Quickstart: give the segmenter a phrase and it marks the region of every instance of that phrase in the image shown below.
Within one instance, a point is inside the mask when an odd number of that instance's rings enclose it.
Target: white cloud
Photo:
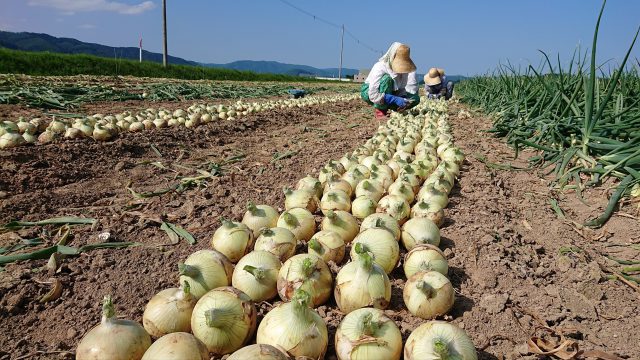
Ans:
[[[102,0],[29,0],[28,3],[31,6],[41,6],[53,8],[59,10],[62,14],[71,15],[77,12],[83,12],[106,11],[129,15],[136,15],[155,8],[156,4],[152,1],[144,1],[137,4],[128,4],[116,1]]]

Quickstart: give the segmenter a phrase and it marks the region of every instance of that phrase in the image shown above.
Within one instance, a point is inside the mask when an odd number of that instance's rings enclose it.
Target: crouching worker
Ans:
[[[369,74],[361,88],[361,98],[369,104],[374,106],[375,117],[379,119],[386,118],[389,110],[396,111],[403,111],[411,108],[417,105],[420,100],[418,92],[418,85],[415,71],[416,67],[410,56],[410,48],[406,45],[402,44],[398,42],[394,42],[388,50],[378,61],[372,68]]]
[[[425,87],[425,93],[428,98],[433,99],[437,99],[444,98],[445,100],[449,100],[452,97],[454,85],[452,81],[447,81],[445,74],[444,69],[438,68],[431,68],[428,72],[424,77]]]

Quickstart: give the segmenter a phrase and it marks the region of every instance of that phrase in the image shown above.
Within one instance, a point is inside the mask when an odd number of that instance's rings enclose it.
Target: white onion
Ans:
[[[313,307],[319,306],[327,301],[331,294],[333,279],[330,271],[326,264],[322,259],[315,255],[309,254],[299,254],[292,257],[285,262],[279,272],[277,284],[278,293],[283,301],[288,301],[293,297],[296,290],[301,289],[311,296],[311,303]]]
[[[356,244],[360,243],[363,247],[363,250],[371,253],[375,262],[383,268],[387,274],[393,270],[399,259],[399,247],[398,243],[390,232],[382,228],[370,228],[358,234],[353,241],[350,253],[351,259],[355,261],[358,256],[356,252]]]
[[[394,322],[383,313],[380,309],[362,308],[349,313],[345,316],[336,330],[335,341],[335,348],[339,360],[368,360],[372,359],[399,360],[402,354],[402,337],[400,331]]]
[[[256,326],[256,309],[250,298],[242,292],[232,287],[222,287],[212,290],[199,299],[193,311],[191,325],[194,336],[206,346],[209,352],[219,355],[231,353],[242,347],[253,336]]]
[[[454,289],[447,277],[436,271],[422,271],[414,274],[408,278],[403,290],[403,298],[408,310],[414,315],[424,319],[431,319],[445,314],[450,310],[454,303]]]
[[[439,229],[434,222],[426,218],[412,218],[405,223],[402,228],[402,240],[403,244],[407,250],[413,249],[416,245],[423,244],[430,244],[436,246],[438,246],[440,242],[440,233]]]
[[[267,251],[277,256],[282,263],[295,254],[296,246],[297,243],[295,235],[288,229],[279,227],[274,227],[269,229],[262,229],[260,234],[255,242],[254,251],[258,251],[262,250]]]
[[[151,345],[144,354],[141,360],[155,360],[159,359],[166,360],[209,360],[209,354],[206,346],[191,334],[186,332],[176,332],[162,336]]]
[[[414,274],[421,271],[436,271],[446,276],[448,271],[448,263],[442,251],[438,248],[429,244],[422,244],[415,247],[405,255],[404,263],[403,265],[405,276],[408,278]]]
[[[244,224],[242,223],[229,221],[223,219],[222,224],[214,233],[211,242],[213,248],[226,256],[231,262],[235,263],[243,256],[249,252],[253,246],[254,240],[253,231]]]
[[[473,343],[469,338],[465,331],[453,324],[443,321],[430,321],[421,325],[411,333],[406,342],[404,350],[404,360],[411,360],[436,359],[465,360],[477,360],[477,354]]]
[[[277,290],[276,286],[277,280],[277,276],[282,264],[276,255],[266,251],[253,251],[246,255],[237,263],[232,276],[232,285],[246,294],[255,302],[270,300],[277,295]]]

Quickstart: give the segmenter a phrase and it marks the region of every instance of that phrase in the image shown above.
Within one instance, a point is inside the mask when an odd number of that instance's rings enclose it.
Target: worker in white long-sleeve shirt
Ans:
[[[389,110],[402,111],[416,106],[420,100],[418,92],[419,87],[417,82],[416,71],[416,67],[410,56],[410,47],[395,41],[388,50],[378,61],[373,67],[361,88],[361,98],[369,104],[374,106],[374,111],[375,117],[379,119],[386,118]]]
[[[454,85],[452,81],[447,81],[445,74],[444,69],[432,67],[424,77],[425,87],[425,93],[428,98],[433,98],[438,99],[444,97],[447,101],[452,97]]]

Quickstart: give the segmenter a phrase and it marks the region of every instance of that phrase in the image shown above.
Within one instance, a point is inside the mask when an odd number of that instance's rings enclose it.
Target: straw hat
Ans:
[[[437,85],[441,83],[441,76],[444,75],[444,69],[430,68],[427,74],[425,74],[424,79],[425,84],[432,86]],[[442,72],[439,71],[442,70]]]
[[[394,57],[391,63],[391,68],[394,72],[399,73],[407,73],[415,71],[416,67],[414,63],[410,57],[410,49],[407,45],[401,44],[397,49]]]

